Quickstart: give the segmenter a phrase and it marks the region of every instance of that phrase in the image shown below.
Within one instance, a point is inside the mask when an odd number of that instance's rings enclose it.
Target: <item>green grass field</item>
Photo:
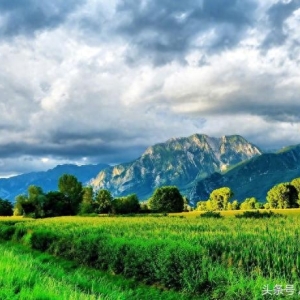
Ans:
[[[209,219],[199,218],[200,212],[173,214],[165,217],[159,216],[113,217],[67,217],[35,220],[19,218],[0,218],[0,237],[4,240],[12,240],[15,244],[13,248],[7,248],[8,243],[1,246],[5,254],[0,266],[11,265],[11,277],[19,275],[13,275],[22,260],[29,263],[24,265],[31,270],[28,274],[34,274],[43,287],[43,280],[51,280],[54,292],[62,289],[58,296],[47,296],[35,298],[9,298],[13,299],[96,299],[100,296],[104,299],[254,299],[267,299],[282,298],[278,295],[267,297],[262,295],[266,285],[273,289],[274,285],[291,286],[295,289],[294,295],[287,295],[286,291],[282,293],[287,299],[299,299],[300,295],[296,295],[300,289],[299,279],[300,275],[300,256],[299,245],[300,209],[276,211],[287,216],[267,219],[239,219],[232,217],[236,212],[223,212],[227,217],[220,219]],[[61,283],[55,272],[64,266],[64,262],[58,262],[52,267],[44,261],[38,260],[35,265],[31,251],[46,252],[61,259],[73,261],[81,275],[70,274],[67,281]],[[10,289],[19,296],[23,278],[25,287],[27,278],[24,274],[19,279],[1,283],[2,287]],[[80,277],[84,282],[93,283],[87,274],[92,274],[101,270],[101,278],[110,284],[109,290],[101,289],[106,284],[95,281],[92,285],[80,284]],[[125,283],[130,278],[131,285],[122,284],[121,291],[116,281],[120,282],[119,275]],[[44,290],[29,284],[28,288],[42,294]],[[17,248],[18,243],[27,248],[26,254],[21,253]],[[13,282],[20,282],[17,288],[13,288]],[[143,283],[140,288],[136,282]],[[160,290],[165,290],[163,295]]]
[[[0,300],[11,300],[15,299],[30,300],[38,299],[61,300],[98,300],[148,299],[186,300],[190,298],[185,295],[170,291],[163,291],[156,288],[143,285],[133,280],[125,279],[124,277],[113,275],[90,268],[78,266],[73,262],[54,257],[48,254],[31,250],[21,245],[5,242],[0,245],[0,250],[1,254],[0,259]]]

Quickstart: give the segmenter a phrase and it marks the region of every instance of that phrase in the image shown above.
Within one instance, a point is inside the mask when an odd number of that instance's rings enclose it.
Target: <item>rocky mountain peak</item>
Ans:
[[[224,171],[228,167],[257,155],[261,154],[261,151],[255,146],[239,136],[225,136],[220,138],[210,137],[204,134],[194,134],[188,137],[172,138],[163,143],[159,143],[149,147],[138,159],[130,163],[118,165],[107,169],[100,172],[96,178],[91,182],[95,189],[107,188],[112,192],[114,196],[120,196],[132,193],[137,193],[140,198],[144,199],[150,196],[154,189],[159,186],[172,184],[182,188],[197,179],[203,178],[217,171]]]

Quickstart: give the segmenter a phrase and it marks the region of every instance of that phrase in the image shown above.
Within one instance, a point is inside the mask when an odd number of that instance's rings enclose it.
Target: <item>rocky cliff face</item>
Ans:
[[[195,203],[201,200],[207,200],[211,192],[215,189],[225,186],[230,187],[234,193],[234,199],[241,201],[248,197],[255,197],[260,201],[265,203],[267,192],[275,185],[282,182],[288,182],[295,178],[300,177],[300,145],[285,148],[277,153],[266,153],[242,163],[230,170],[224,174],[215,173],[195,183],[193,187],[189,190],[188,196],[192,203]]]
[[[96,189],[108,189],[112,192],[114,196],[123,196],[131,193],[135,193],[142,199],[147,199],[157,187],[165,185],[175,185],[182,189],[184,189],[195,180],[204,178],[215,172],[223,171],[232,166],[240,162],[261,154],[261,150],[252,144],[246,141],[243,137],[235,135],[231,136],[224,136],[220,138],[215,138],[200,134],[196,134],[189,137],[183,138],[173,138],[164,143],[157,144],[148,148],[141,157],[130,163],[122,164],[108,168],[100,172],[96,178],[91,181],[92,186]]]

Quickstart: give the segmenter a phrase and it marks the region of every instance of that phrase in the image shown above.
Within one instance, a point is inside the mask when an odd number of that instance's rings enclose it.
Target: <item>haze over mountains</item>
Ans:
[[[213,189],[225,186],[231,187],[237,200],[242,201],[247,197],[255,197],[260,201],[264,202],[268,190],[274,185],[281,182],[288,181],[300,176],[300,145],[288,147],[276,153],[265,153],[259,148],[239,135],[233,135],[216,138],[201,134],[195,134],[189,137],[173,138],[163,143],[152,145],[138,158],[132,162],[111,166],[103,164],[79,166],[73,165],[61,165],[45,172],[36,172],[0,179],[0,197],[13,201],[16,195],[26,193],[28,185],[39,185],[45,192],[56,190],[59,177],[64,173],[73,174],[85,185],[90,185],[95,189],[109,189],[114,197],[136,193],[140,200],[147,200],[157,187],[165,185],[176,185],[183,194],[187,196],[194,205],[200,200],[206,200]]]

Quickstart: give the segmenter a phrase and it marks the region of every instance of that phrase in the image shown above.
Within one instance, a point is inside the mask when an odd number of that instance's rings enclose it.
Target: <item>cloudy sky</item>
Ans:
[[[111,164],[128,161],[137,157],[150,145],[173,137],[188,136],[194,133],[203,133],[213,136],[239,134],[261,147],[276,148],[300,142],[300,0],[187,0],[183,1],[165,0],[53,0],[49,1],[31,0],[1,0],[0,8],[0,176],[47,169],[61,163],[71,162],[80,164],[102,162]]]

